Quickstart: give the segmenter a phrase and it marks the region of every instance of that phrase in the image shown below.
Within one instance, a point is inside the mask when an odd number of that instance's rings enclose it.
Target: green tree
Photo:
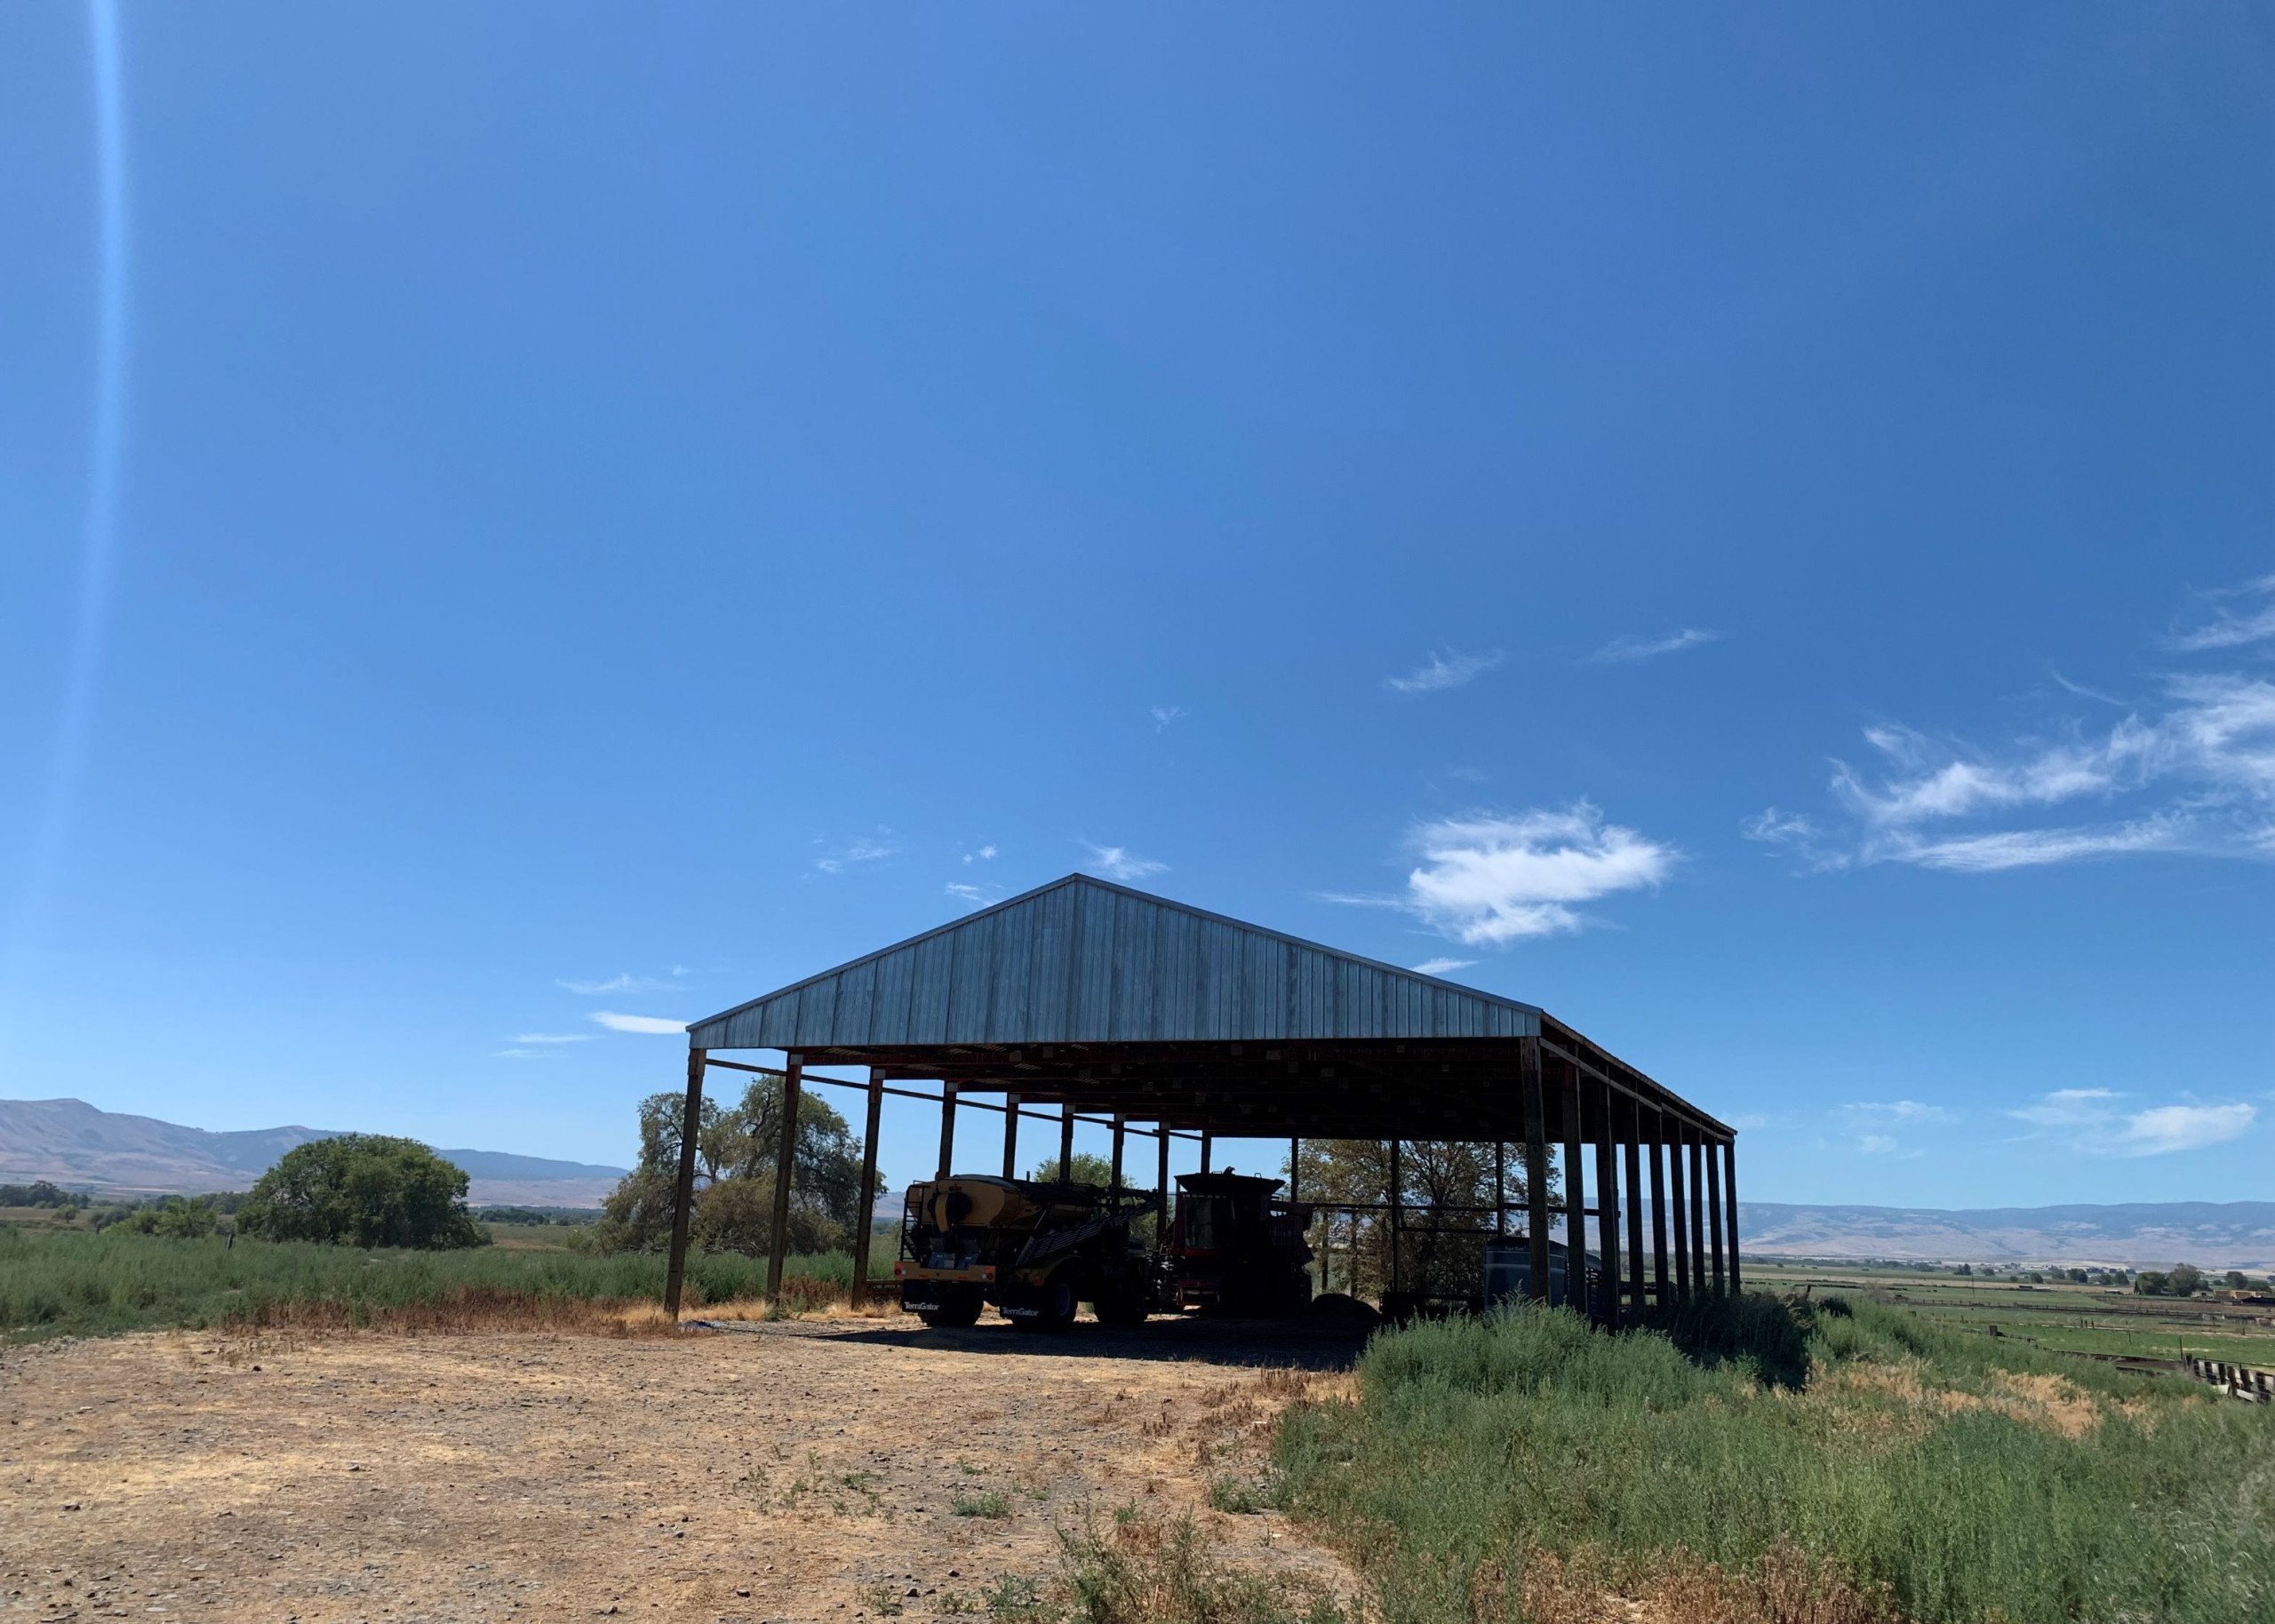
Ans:
[[[1396,1183],[1406,1222],[1422,1230],[1403,1235],[1398,1270],[1401,1289],[1473,1290],[1481,1274],[1485,1238],[1495,1231],[1496,1146],[1489,1142],[1405,1141],[1397,1147]],[[1308,1238],[1315,1252],[1326,1254],[1329,1289],[1365,1297],[1379,1295],[1390,1280],[1390,1230],[1385,1213],[1393,1182],[1391,1142],[1319,1139],[1302,1141],[1297,1189],[1303,1201],[1321,1209]],[[1507,1227],[1512,1234],[1522,1229],[1527,1192],[1521,1146],[1503,1146],[1498,1181],[1503,1198],[1513,1210]],[[1547,1197],[1555,1201],[1561,1176],[1553,1164],[1547,1180]]]
[[[755,1078],[732,1106],[706,1097],[698,1129],[695,1206],[690,1226],[691,1243],[707,1249],[762,1254],[770,1249],[777,1163],[778,1159],[784,1087],[778,1078]],[[867,1206],[859,1189],[862,1146],[843,1118],[813,1093],[802,1091],[786,1245],[793,1253],[841,1249]],[[635,1166],[604,1201],[602,1217],[590,1231],[589,1245],[601,1251],[655,1251],[667,1248],[672,1228],[684,1109],[683,1095],[668,1093],[649,1096],[640,1107],[640,1151]]]
[[[2142,1270],[2134,1276],[2133,1286],[2135,1294],[2153,1296],[2167,1294],[2169,1288],[2168,1277],[2161,1271]]]
[[[467,1174],[417,1141],[380,1135],[353,1134],[307,1142],[287,1152],[256,1184],[236,1215],[244,1234],[272,1239],[436,1249],[486,1245],[488,1238],[466,1208]]]
[[[1112,1172],[1111,1158],[1087,1152],[1078,1152],[1072,1157],[1069,1166],[1069,1182],[1088,1184],[1101,1189],[1109,1188]],[[1029,1177],[1038,1182],[1053,1182],[1059,1179],[1059,1160],[1055,1151],[1037,1164]],[[1125,1182],[1129,1178],[1130,1169],[1125,1166]]]
[[[2247,1288],[2249,1283],[2248,1279],[2240,1270],[2229,1270],[2224,1276],[2224,1285],[2230,1291],[2241,1291]]]

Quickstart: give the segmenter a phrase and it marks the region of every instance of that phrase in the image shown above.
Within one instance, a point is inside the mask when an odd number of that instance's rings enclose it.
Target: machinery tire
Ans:
[[[919,1310],[919,1317],[929,1328],[968,1328],[977,1324],[984,1302],[978,1292],[953,1294],[938,1310]]]
[[[1034,1316],[1015,1319],[1011,1322],[1020,1330],[1040,1333],[1062,1333],[1074,1324],[1077,1310],[1077,1300],[1072,1276],[1061,1275],[1053,1278],[1042,1287],[1041,1310]]]

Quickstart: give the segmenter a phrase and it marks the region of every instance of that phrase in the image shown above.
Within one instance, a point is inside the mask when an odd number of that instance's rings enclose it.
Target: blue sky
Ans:
[[[32,4],[0,23],[0,1095],[65,1095],[216,1128],[298,1121],[595,1160],[627,1157],[636,1098],[679,1081],[679,1041],[657,1032],[1075,868],[1540,1003],[1740,1126],[1749,1197],[1929,1204],[2268,1197],[2275,1131],[2275,128],[2267,20],[2240,7],[1759,8],[1576,15],[1542,8],[798,8],[133,6]],[[912,1113],[888,1128],[887,1170],[922,1172],[932,1126]]]

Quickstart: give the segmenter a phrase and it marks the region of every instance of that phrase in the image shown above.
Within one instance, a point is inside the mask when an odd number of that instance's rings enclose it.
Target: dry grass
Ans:
[[[231,1322],[266,1331],[307,1333],[359,1330],[400,1334],[452,1334],[503,1331],[539,1331],[626,1337],[670,1336],[678,1330],[659,1304],[646,1300],[568,1298],[470,1286],[437,1299],[365,1309],[337,1302],[308,1301],[267,1303],[243,1320]]]
[[[1600,1552],[1586,1548],[1564,1557],[1537,1549],[1526,1555],[1518,1584],[1529,1624],[1905,1624],[1886,1586],[1859,1587],[1835,1561],[1813,1559],[1795,1545],[1780,1543],[1744,1571],[1728,1571],[1685,1551],[1662,1553],[1621,1575]],[[1489,1562],[1479,1568],[1472,1609],[1480,1622],[1508,1617],[1511,1585],[1497,1564]]]

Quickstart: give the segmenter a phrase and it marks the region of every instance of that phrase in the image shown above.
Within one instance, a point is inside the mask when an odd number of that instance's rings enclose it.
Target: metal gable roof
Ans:
[[[1537,1037],[1542,1012],[1531,1006],[1346,953],[1083,875],[1072,875],[692,1024],[690,1046],[703,1049],[1071,1043]]]

